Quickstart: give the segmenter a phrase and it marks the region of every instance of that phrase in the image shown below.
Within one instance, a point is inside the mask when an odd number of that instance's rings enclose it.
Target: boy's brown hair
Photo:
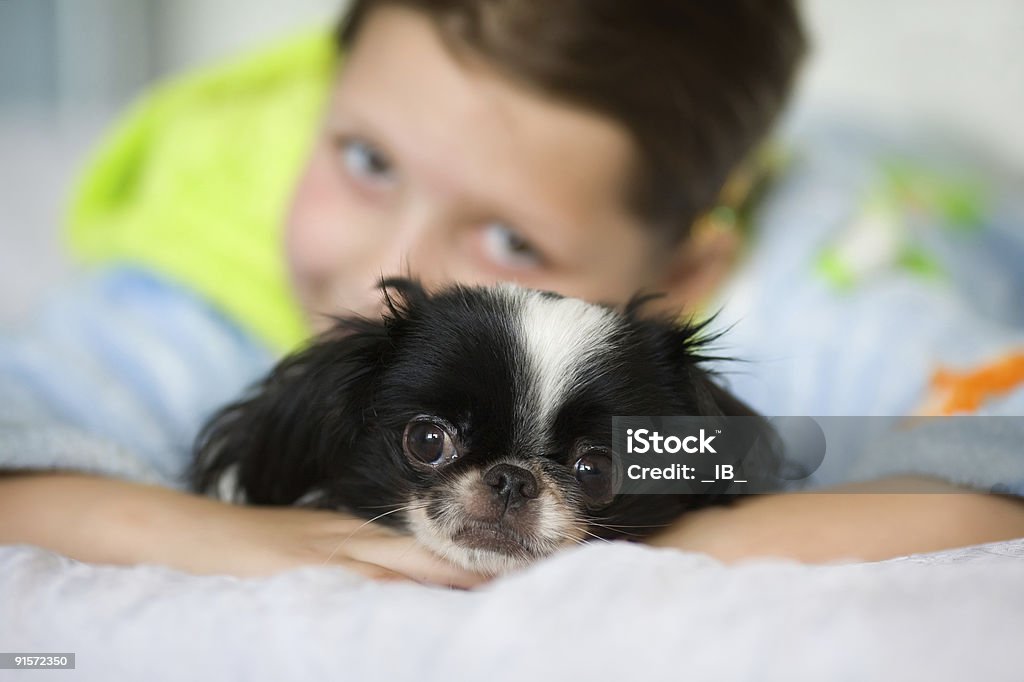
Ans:
[[[397,5],[422,12],[431,19],[453,53],[480,57],[503,74],[554,98],[604,115],[627,128],[640,155],[630,199],[635,211],[647,222],[659,227],[676,240],[686,235],[695,217],[712,206],[727,176],[767,134],[788,96],[806,43],[794,0],[353,0],[337,34],[341,48],[350,49],[367,14],[380,5]]]

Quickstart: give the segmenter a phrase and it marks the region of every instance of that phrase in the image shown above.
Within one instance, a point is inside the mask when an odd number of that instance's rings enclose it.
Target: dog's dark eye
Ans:
[[[418,462],[434,466],[438,466],[459,457],[451,434],[445,428],[431,421],[413,421],[406,426],[404,437],[404,448],[408,456]]]
[[[576,461],[573,467],[575,477],[579,483],[588,502],[595,504],[603,504],[611,501],[615,493],[614,466],[612,460],[604,451],[594,449],[587,452]]]

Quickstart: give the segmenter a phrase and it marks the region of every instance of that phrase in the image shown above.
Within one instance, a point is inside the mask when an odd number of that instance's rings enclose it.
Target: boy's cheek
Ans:
[[[307,273],[311,274],[330,266],[344,250],[343,233],[337,226],[345,223],[345,205],[329,157],[321,145],[312,155],[294,190],[286,218],[285,231],[285,244],[290,266],[295,274]]]
[[[283,245],[292,284],[301,303],[307,309],[319,307],[318,299],[322,298],[324,290],[331,286],[332,273],[343,266],[347,249],[344,232],[338,226],[346,224],[344,204],[331,169],[323,152],[319,150],[312,155],[294,189],[285,220]]]

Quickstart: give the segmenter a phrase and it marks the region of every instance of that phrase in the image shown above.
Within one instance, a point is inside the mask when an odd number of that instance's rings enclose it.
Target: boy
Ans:
[[[766,133],[790,89],[803,44],[793,5],[783,0],[708,3],[668,0],[634,3],[594,0],[586,3],[356,1],[340,36],[347,58],[332,91],[324,121],[288,211],[284,249],[294,293],[315,331],[328,313],[346,310],[369,312],[378,302],[371,285],[379,275],[409,270],[430,285],[453,281],[480,283],[508,280],[602,302],[621,302],[641,288],[668,292],[666,307],[694,307],[714,291],[735,255],[737,237],[727,230],[690,230],[699,213],[711,206],[726,177]],[[468,586],[480,581],[392,533],[337,514],[304,510],[231,507],[171,490],[79,474],[29,474],[22,469],[91,471],[164,484],[185,465],[187,441],[205,414],[266,368],[271,354],[194,299],[157,277],[131,273],[103,281],[99,291],[121,306],[136,309],[113,335],[117,353],[130,355],[132,325],[148,324],[180,337],[166,353],[142,361],[148,381],[135,381],[138,395],[162,388],[155,367],[165,368],[164,386],[191,374],[201,398],[138,415],[155,425],[129,433],[134,424],[94,416],[119,398],[131,410],[123,391],[62,410],[80,415],[76,426],[106,434],[121,448],[80,440],[80,449],[97,448],[91,461],[63,446],[49,459],[37,439],[8,440],[0,455],[12,474],[0,480],[0,541],[39,544],[82,560],[121,563],[158,562],[191,571],[261,575],[308,563],[338,563],[368,575]],[[725,559],[768,554],[820,561],[852,555],[872,558],[1024,535],[1024,512],[1016,502],[982,494],[900,496],[783,496],[746,501],[733,509],[696,513],[654,540],[656,544],[706,551]],[[68,390],[11,381],[21,404],[57,402]],[[899,483],[952,493],[955,487],[916,479]],[[298,334],[279,333],[277,351],[298,341]],[[187,335],[166,320],[189,320]],[[176,427],[176,438],[162,438],[160,426]],[[883,520],[892,531],[883,537],[873,532]]]

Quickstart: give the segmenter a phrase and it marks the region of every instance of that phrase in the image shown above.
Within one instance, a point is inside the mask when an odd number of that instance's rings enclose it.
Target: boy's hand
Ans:
[[[421,547],[414,539],[365,521],[332,512],[286,507],[250,507],[236,506],[168,489],[91,476],[71,474],[20,474],[0,476],[0,544],[26,543],[41,546],[82,561],[119,564],[155,563],[197,574],[227,574],[246,577],[270,575],[301,566],[318,565],[340,565],[369,577],[381,579],[403,579],[466,588],[482,583],[486,579],[454,566]]]
[[[869,483],[845,485],[826,492],[746,496],[730,507],[705,509],[687,515],[649,540],[651,544],[705,553],[726,562],[762,557],[786,558],[811,563],[851,560],[872,561],[1024,537],[1024,503],[1021,499],[971,492],[931,478],[907,476]]]

